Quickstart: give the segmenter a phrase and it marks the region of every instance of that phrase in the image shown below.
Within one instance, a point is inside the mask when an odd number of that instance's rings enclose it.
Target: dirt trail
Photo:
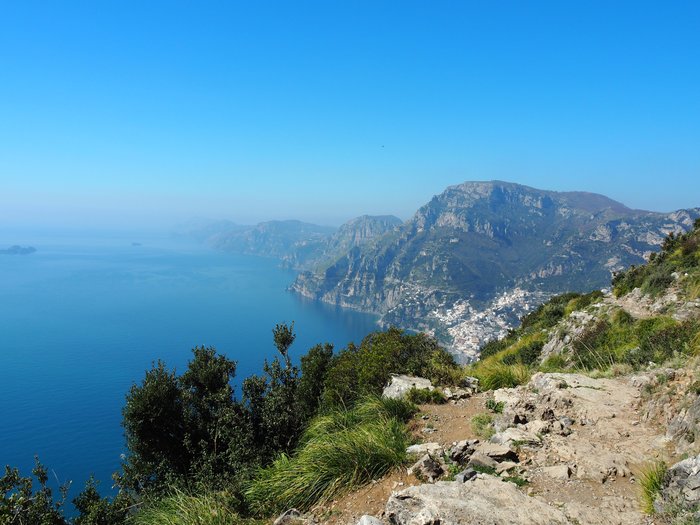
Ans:
[[[412,424],[412,432],[424,442],[437,442],[448,451],[456,441],[475,438],[470,422],[474,414],[486,412],[485,402],[490,396],[504,403],[504,411],[494,421],[500,432],[492,439],[497,440],[514,432],[527,436],[534,444],[525,444],[516,439],[506,442],[517,452],[519,463],[507,474],[529,481],[520,490],[561,510],[572,523],[587,524],[631,525],[652,523],[640,510],[637,477],[640,467],[655,456],[673,461],[673,452],[663,430],[642,419],[641,388],[644,382],[634,378],[595,379],[575,374],[536,374],[528,385],[475,396],[454,404],[421,406],[421,411]],[[316,516],[328,524],[354,524],[364,513],[382,518],[386,500],[393,493],[421,482],[403,469],[317,510]]]

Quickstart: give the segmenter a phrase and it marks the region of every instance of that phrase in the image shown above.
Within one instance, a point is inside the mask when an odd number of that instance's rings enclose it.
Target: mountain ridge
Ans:
[[[613,272],[641,262],[660,245],[667,233],[687,230],[700,214],[700,209],[680,210],[668,213],[634,210],[603,195],[584,192],[556,192],[500,181],[468,181],[448,188],[420,208],[411,219],[367,245],[352,249],[327,268],[301,272],[291,288],[301,295],[333,304],[379,314],[384,325],[394,324],[406,328],[428,331],[470,360],[485,338],[501,335],[516,323],[519,317],[551,295],[568,290],[586,291],[606,286]],[[489,316],[478,315],[489,310]]]

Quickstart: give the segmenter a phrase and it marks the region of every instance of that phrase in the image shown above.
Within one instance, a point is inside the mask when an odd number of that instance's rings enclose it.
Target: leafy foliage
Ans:
[[[59,491],[61,496],[55,502],[52,491],[48,484],[48,471],[35,457],[35,466],[32,471],[33,477],[22,477],[18,469],[6,467],[4,475],[0,479],[0,523],[15,525],[68,525],[62,513],[68,486],[62,486]]]
[[[433,339],[423,334],[408,334],[396,328],[391,328],[384,332],[376,332],[369,335],[363,340],[359,347],[351,344],[333,358],[325,381],[323,397],[323,406],[328,407],[349,406],[362,397],[369,395],[379,395],[393,373],[399,373],[426,377],[439,384],[450,384],[456,381],[461,372],[453,357]]]
[[[485,407],[492,412],[498,414],[502,413],[506,405],[502,401],[498,402],[492,398],[488,398],[485,403]]]
[[[112,525],[124,523],[128,516],[129,511],[133,504],[133,501],[127,492],[123,491],[119,493],[112,501],[101,497],[97,489],[98,483],[92,476],[87,482],[85,488],[73,501],[73,503],[80,514],[74,521],[75,525]]]
[[[122,487],[137,493],[160,490],[169,486],[188,485],[206,478],[208,483],[218,484],[228,479],[230,454],[235,454],[234,437],[230,430],[239,427],[242,419],[241,412],[234,399],[231,382],[235,374],[235,363],[220,355],[212,348],[198,348],[193,349],[194,358],[181,378],[167,368],[163,362],[159,362],[149,371],[141,385],[133,385],[128,395],[123,414],[123,423],[129,453],[123,465],[123,472],[119,480]]]

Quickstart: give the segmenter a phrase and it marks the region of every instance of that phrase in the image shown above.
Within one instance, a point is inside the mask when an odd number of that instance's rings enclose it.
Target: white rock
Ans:
[[[440,455],[443,451],[443,446],[437,443],[424,443],[422,444],[417,444],[409,446],[406,450],[407,454],[412,454],[421,456],[427,454],[436,455]]]
[[[408,393],[413,388],[420,389],[434,390],[430,380],[418,377],[403,375],[392,375],[390,384],[383,389],[383,396],[388,398],[397,399],[402,397]]]
[[[386,506],[386,515],[390,522],[396,525],[434,525],[439,524],[462,525],[482,524],[495,525],[559,525],[570,524],[565,515],[558,509],[549,505],[539,498],[527,496],[511,483],[504,483],[500,478],[480,474],[468,483],[444,482],[414,486],[392,495]]]
[[[369,515],[364,515],[360,517],[360,518],[356,523],[356,525],[383,525],[383,522],[379,519],[373,516]]]

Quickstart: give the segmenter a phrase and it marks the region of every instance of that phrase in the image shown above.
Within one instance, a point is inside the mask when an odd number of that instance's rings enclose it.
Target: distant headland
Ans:
[[[25,247],[18,245],[13,245],[6,249],[0,249],[0,255],[26,255],[31,254],[37,251],[35,247],[29,246]]]

